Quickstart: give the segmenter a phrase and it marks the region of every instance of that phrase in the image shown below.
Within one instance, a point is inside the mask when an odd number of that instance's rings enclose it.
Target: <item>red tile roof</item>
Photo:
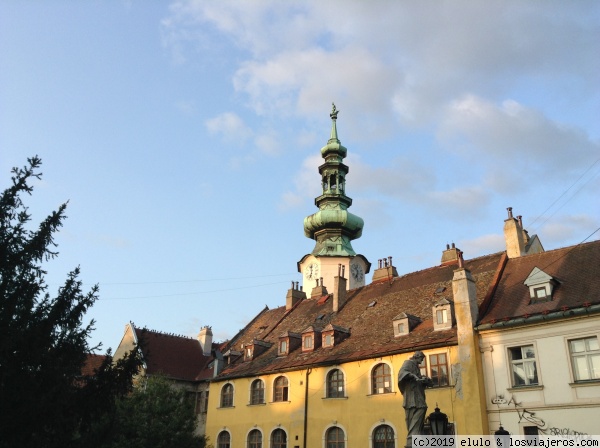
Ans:
[[[490,301],[487,311],[480,321],[482,325],[527,316],[542,315],[557,311],[564,311],[592,305],[600,304],[600,241],[593,241],[588,243],[520,257],[508,260],[504,269],[497,287]],[[550,301],[530,304],[530,298],[529,287],[523,283],[532,271],[536,267],[554,278],[558,283],[555,287]]]
[[[136,336],[141,346],[147,374],[161,374],[173,379],[188,381],[198,381],[212,377],[212,369],[208,368],[208,364],[213,360],[212,356],[205,356],[198,340],[186,337],[166,334],[146,329],[135,328]],[[213,348],[218,345],[213,344]]]
[[[219,378],[243,377],[322,364],[331,364],[369,358],[375,356],[457,344],[456,329],[434,332],[432,318],[432,306],[443,297],[452,298],[452,278],[456,266],[447,265],[435,267],[348,291],[347,301],[337,313],[333,312],[331,299],[321,304],[319,298],[302,300],[288,312],[284,306],[271,310],[263,311],[252,324],[236,336],[235,345],[230,348],[239,351],[241,346],[257,338],[273,343],[271,348],[251,361],[245,361],[240,357],[224,369]],[[303,353],[299,348],[282,357],[277,357],[278,337],[286,332],[300,333],[311,325],[318,330],[330,324],[350,329],[350,336],[332,348],[318,348],[313,351]],[[478,303],[482,303],[491,286],[503,253],[499,253],[470,260],[464,264],[471,272],[476,282]],[[395,338],[392,325],[393,320],[401,311],[417,317],[422,321],[408,335]],[[375,300],[375,306],[367,306]]]
[[[94,376],[97,370],[102,364],[106,358],[106,355],[88,354],[84,364],[81,371],[82,376]]]

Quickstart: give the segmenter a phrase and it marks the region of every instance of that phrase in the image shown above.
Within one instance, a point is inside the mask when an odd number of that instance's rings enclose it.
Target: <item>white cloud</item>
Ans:
[[[487,254],[494,253],[505,250],[505,242],[503,234],[488,234],[472,239],[459,241],[458,246],[464,253],[464,257],[468,259]]]
[[[594,231],[600,227],[600,222],[598,218],[585,214],[579,214],[570,216],[560,216],[551,223],[542,226],[539,232],[543,236],[542,243],[546,248],[550,248],[564,245],[570,241],[570,244],[576,244],[580,242]],[[578,238],[581,240],[573,242],[573,238]],[[595,238],[589,240],[598,239],[598,233]]]
[[[597,87],[598,58],[589,57],[597,51],[600,32],[593,19],[594,2],[551,2],[539,5],[517,1],[487,2],[456,1],[451,3],[375,1],[371,2],[313,1],[292,2],[264,1],[246,3],[223,1],[216,3],[197,0],[173,4],[171,16],[164,21],[163,27],[172,31],[171,45],[178,48],[181,42],[196,36],[204,49],[224,36],[244,54],[234,75],[235,89],[248,95],[253,108],[260,113],[289,113],[312,114],[333,100],[343,102],[350,115],[375,116],[374,123],[362,123],[362,128],[373,126],[373,132],[380,132],[381,120],[394,110],[405,124],[430,123],[444,104],[469,92],[482,96],[497,98],[511,89],[520,87],[524,77],[536,78],[530,88],[543,94],[549,80],[560,80],[567,85],[581,84],[580,92]],[[208,25],[214,32],[203,31]]]
[[[600,151],[600,144],[591,140],[583,131],[551,120],[535,109],[529,108],[513,100],[506,100],[500,106],[473,95],[468,95],[449,106],[441,123],[438,135],[439,140],[449,149],[463,154],[478,161],[485,161],[495,183],[502,184],[505,176],[514,177],[515,175],[533,180],[575,169],[580,170],[581,166],[593,162]]]
[[[205,125],[208,131],[212,134],[217,134],[228,141],[240,141],[242,142],[246,140],[252,135],[252,131],[236,113],[226,112],[206,121]]]

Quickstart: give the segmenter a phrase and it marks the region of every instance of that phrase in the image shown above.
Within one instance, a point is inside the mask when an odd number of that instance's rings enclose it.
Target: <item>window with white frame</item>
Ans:
[[[288,382],[287,378],[283,376],[280,376],[275,379],[273,391],[273,401],[276,402],[288,401]]]
[[[233,407],[233,399],[234,389],[232,384],[229,383],[224,385],[221,391],[221,406],[222,408],[229,407]]]
[[[380,363],[374,367],[371,373],[371,394],[381,394],[388,393],[392,392],[392,383],[391,370],[389,366],[384,363]]]
[[[218,436],[217,439],[217,448],[230,448],[231,444],[231,437],[229,432],[227,431],[221,431]]]
[[[340,428],[335,426],[328,429],[326,433],[326,448],[345,448],[345,436],[344,431]]]
[[[343,372],[339,369],[332,369],[327,375],[326,390],[326,394],[327,398],[342,398],[345,396],[344,389],[344,376]]]
[[[271,434],[271,447],[274,448],[286,448],[287,446],[287,436],[286,432],[282,429],[279,428],[274,430]]]
[[[379,426],[374,429],[372,437],[372,448],[395,448],[395,436],[393,428],[388,425],[383,424]]]
[[[257,429],[254,429],[249,432],[248,437],[248,448],[262,448],[262,435],[261,431]]]
[[[537,366],[535,350],[533,345],[524,345],[526,346],[512,347],[508,349],[509,355],[513,387],[527,386],[539,384],[538,379]]]
[[[261,404],[265,403],[264,396],[264,383],[261,379],[257,379],[252,382],[251,387],[251,395],[250,404],[253,405]]]
[[[600,347],[597,335],[589,337],[569,341],[569,347],[574,378],[575,381],[587,381],[600,379]]]

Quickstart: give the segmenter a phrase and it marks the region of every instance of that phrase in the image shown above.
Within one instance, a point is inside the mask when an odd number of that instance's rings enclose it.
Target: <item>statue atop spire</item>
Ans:
[[[321,154],[325,161],[319,168],[322,179],[322,185],[323,193],[315,199],[315,204],[320,210],[304,219],[304,231],[306,236],[317,241],[312,254],[316,256],[352,256],[356,255],[351,245],[351,240],[361,237],[364,222],[361,218],[348,212],[347,208],[351,206],[353,200],[345,194],[345,178],[350,169],[342,162],[347,154],[347,150],[341,143],[338,137],[336,122],[339,111],[333,102],[331,114],[332,126],[330,138],[327,143],[321,150]]]
[[[330,116],[334,121],[337,120],[337,115],[339,111],[337,109],[335,105],[336,104],[332,102],[332,113],[331,111]]]

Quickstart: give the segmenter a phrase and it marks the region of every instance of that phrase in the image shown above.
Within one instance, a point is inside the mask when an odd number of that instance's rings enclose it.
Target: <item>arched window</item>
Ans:
[[[390,426],[386,425],[380,425],[373,430],[373,435],[372,439],[373,441],[372,448],[395,448],[394,431]]]
[[[262,434],[259,430],[255,429],[248,434],[248,448],[262,448]]]
[[[327,430],[326,437],[326,448],[345,448],[345,437],[344,432],[341,428],[337,427],[332,427]]]
[[[329,372],[327,376],[327,381],[326,385],[327,395],[328,398],[340,398],[344,397],[344,376],[342,371],[338,369],[334,369]]]
[[[276,377],[274,384],[274,388],[273,401],[277,402],[282,401],[288,401],[288,382],[287,378],[283,376]]]
[[[233,405],[233,392],[234,392],[232,384],[229,383],[224,386],[223,387],[221,391],[221,407],[225,408],[226,407],[232,407]]]
[[[280,429],[276,429],[272,432],[271,437],[271,448],[286,448],[287,446],[287,436],[284,430]]]
[[[250,404],[254,405],[259,404],[264,404],[264,383],[261,379],[257,379],[252,382],[251,387],[251,397]]]
[[[230,443],[231,445],[230,438],[230,433],[226,431],[223,431],[219,433],[217,440],[217,448],[230,448]]]
[[[390,367],[385,363],[381,363],[376,365],[372,371],[371,380],[372,387],[370,392],[373,394],[379,394],[388,393],[392,392],[392,388],[391,375]]]

